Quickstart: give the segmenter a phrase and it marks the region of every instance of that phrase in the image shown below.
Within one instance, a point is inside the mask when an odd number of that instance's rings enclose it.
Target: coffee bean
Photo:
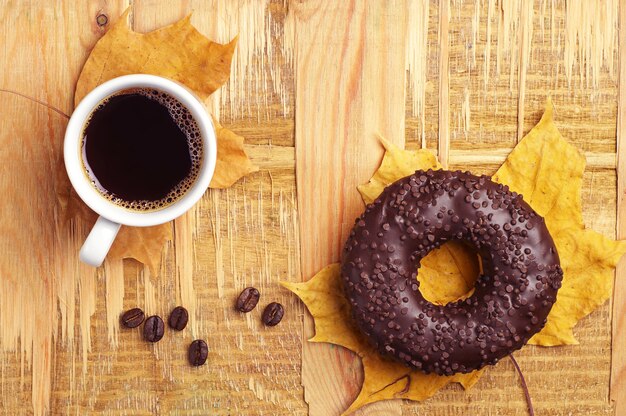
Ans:
[[[185,308],[181,306],[176,306],[178,307],[174,308],[170,314],[168,321],[168,325],[173,329],[180,331],[184,329],[187,325],[188,321],[188,312]]]
[[[208,356],[208,346],[204,340],[195,340],[189,345],[188,356],[189,361],[192,366],[199,366],[203,365],[206,361]]]
[[[284,313],[284,309],[281,304],[276,302],[271,302],[273,303],[268,304],[265,309],[262,315],[262,320],[265,325],[270,326],[274,326],[278,324],[282,320]]]
[[[236,302],[236,308],[238,311],[246,313],[252,311],[256,306],[258,302],[260,297],[260,293],[256,288],[252,287],[248,287],[242,291],[238,298]]]
[[[145,340],[151,342],[157,342],[161,340],[164,334],[164,323],[161,317],[155,315],[150,317],[146,319],[143,330],[143,335]]]
[[[140,325],[144,321],[145,315],[143,311],[139,308],[132,308],[124,313],[120,318],[121,324],[128,328],[134,328]]]

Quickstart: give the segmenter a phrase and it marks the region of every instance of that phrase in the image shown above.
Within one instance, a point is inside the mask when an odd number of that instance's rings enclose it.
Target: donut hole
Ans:
[[[445,305],[451,302],[468,298],[474,292],[476,282],[482,270],[482,263],[480,255],[474,248],[458,240],[454,240],[445,243],[440,247],[429,252],[422,260],[418,269],[417,278],[421,295],[428,301],[437,305]]]

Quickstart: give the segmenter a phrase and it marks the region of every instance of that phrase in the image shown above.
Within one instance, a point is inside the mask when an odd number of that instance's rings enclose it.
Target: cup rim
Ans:
[[[215,169],[217,153],[215,132],[211,118],[198,98],[183,85],[163,77],[145,74],[132,74],[118,77],[105,82],[94,89],[83,98],[72,114],[65,133],[64,144],[64,158],[66,170],[71,183],[81,199],[94,211],[101,216],[120,224],[134,226],[151,226],[169,222],[187,211],[202,197],[209,185]],[[86,120],[101,101],[118,92],[134,88],[147,88],[154,89],[167,93],[175,98],[188,109],[198,126],[202,139],[204,155],[197,179],[189,189],[178,201],[161,209],[143,212],[128,210],[108,200],[97,191],[83,171],[81,152],[82,131]]]

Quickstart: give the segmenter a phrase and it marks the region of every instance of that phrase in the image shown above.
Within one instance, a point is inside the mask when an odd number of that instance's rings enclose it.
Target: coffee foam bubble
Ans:
[[[186,194],[198,178],[203,159],[203,151],[202,138],[199,127],[188,109],[175,98],[168,94],[154,89],[140,88],[124,90],[111,96],[101,102],[92,114],[106,105],[111,98],[121,95],[138,94],[158,102],[168,110],[169,114],[181,130],[186,136],[191,159],[191,166],[190,173],[164,197],[158,200],[137,200],[129,201],[121,198],[105,189],[99,182],[86,163],[84,155],[84,133],[81,146],[83,151],[83,164],[93,185],[106,199],[123,208],[134,211],[153,211],[161,209],[173,204]],[[89,124],[89,119],[85,126]]]

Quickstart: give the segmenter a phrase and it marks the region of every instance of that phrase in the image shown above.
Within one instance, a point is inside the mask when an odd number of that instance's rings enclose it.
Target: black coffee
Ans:
[[[122,92],[106,99],[94,111],[84,129],[82,148],[83,163],[92,182],[102,195],[117,204],[132,210],[155,210],[166,206],[176,201],[188,190],[197,177],[202,159],[201,137],[196,123],[187,109],[173,97],[155,90],[136,89]]]

